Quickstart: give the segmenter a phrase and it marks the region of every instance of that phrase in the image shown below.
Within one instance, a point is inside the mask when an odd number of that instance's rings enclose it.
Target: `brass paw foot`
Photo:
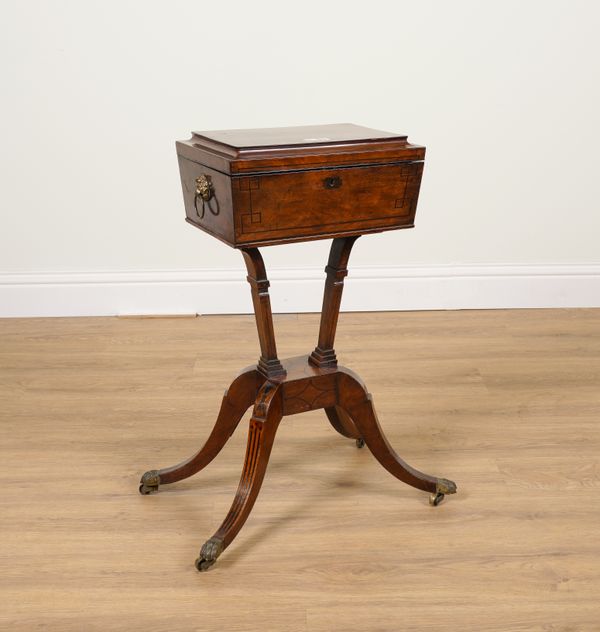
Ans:
[[[223,550],[223,541],[213,537],[208,540],[202,547],[198,558],[195,562],[196,569],[201,572],[209,569],[216,561]]]
[[[364,447],[365,446],[365,442],[364,439],[360,438],[359,438],[357,439],[356,440],[356,447],[360,449]]]
[[[152,470],[143,474],[140,483],[139,490],[140,494],[145,495],[158,491],[160,483],[160,476],[158,470]]]
[[[453,494],[457,492],[457,487],[455,483],[447,479],[438,479],[436,486],[436,492],[430,495],[429,501],[430,505],[434,506],[438,506],[444,499],[445,495],[449,494]]]

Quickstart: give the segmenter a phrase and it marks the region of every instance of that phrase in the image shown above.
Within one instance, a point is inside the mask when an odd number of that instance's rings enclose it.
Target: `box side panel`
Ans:
[[[197,227],[224,241],[230,245],[235,247],[231,180],[229,176],[179,155],[178,159],[187,221]],[[205,176],[209,179],[211,190],[211,199],[205,201],[196,192],[196,179]]]

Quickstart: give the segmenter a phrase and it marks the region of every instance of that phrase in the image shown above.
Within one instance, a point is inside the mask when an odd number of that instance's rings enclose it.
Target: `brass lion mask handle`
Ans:
[[[204,174],[203,174],[195,180],[196,186],[196,196],[200,196],[203,200],[208,201],[212,196],[212,185],[210,177]]]
[[[205,212],[205,204],[210,201],[214,193],[211,178],[205,174],[203,174],[195,179],[196,189],[195,191],[194,204],[198,218],[203,219]],[[219,211],[217,203],[215,211],[208,203],[208,207],[215,216]],[[199,197],[202,201],[202,207],[199,211],[198,202]]]

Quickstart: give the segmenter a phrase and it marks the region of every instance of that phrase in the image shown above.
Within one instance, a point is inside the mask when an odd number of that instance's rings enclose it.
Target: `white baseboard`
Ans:
[[[461,265],[376,267],[350,268],[341,309],[348,311],[579,307],[600,307],[600,264],[541,265]],[[244,270],[214,269],[128,272],[28,273],[0,274],[0,317],[95,316],[117,315],[251,313],[252,306]],[[272,270],[270,274],[273,310],[280,313],[320,311],[324,273],[321,267]]]

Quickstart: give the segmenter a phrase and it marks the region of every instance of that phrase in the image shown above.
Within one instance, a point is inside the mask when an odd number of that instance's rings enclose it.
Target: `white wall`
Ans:
[[[243,277],[241,255],[185,223],[173,141],[189,137],[190,130],[348,122],[409,134],[409,139],[428,147],[416,229],[361,238],[350,261],[358,277],[378,278],[383,296],[353,294],[349,276],[350,309],[549,305],[600,305],[600,210],[598,148],[600,144],[600,7],[592,1],[383,1],[221,2],[137,0],[72,1],[3,0],[0,16],[1,159],[0,315],[21,315],[238,310],[251,307],[247,297],[238,305],[221,290]],[[265,260],[293,296],[275,302],[278,309],[314,309],[321,301],[314,279],[325,263],[328,241],[265,249]]]

